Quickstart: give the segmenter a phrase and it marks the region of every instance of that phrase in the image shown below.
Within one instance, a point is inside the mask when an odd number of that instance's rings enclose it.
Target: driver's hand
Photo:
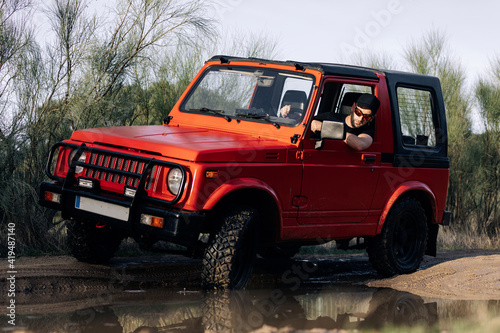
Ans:
[[[290,111],[291,107],[290,105],[286,105],[280,109],[280,113],[281,117],[286,118],[288,115]]]
[[[312,120],[311,125],[311,131],[314,132],[320,132],[322,128],[322,122],[317,120]]]

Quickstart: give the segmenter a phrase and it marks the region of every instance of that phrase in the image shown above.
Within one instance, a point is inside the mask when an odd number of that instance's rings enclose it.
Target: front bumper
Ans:
[[[73,187],[67,188],[57,181],[41,182],[39,204],[45,207],[61,211],[63,218],[68,219],[72,218],[93,223],[107,224],[117,231],[134,238],[144,235],[150,236],[154,239],[170,241],[177,244],[189,246],[197,242],[205,217],[203,213],[197,212],[168,209],[155,204],[148,203],[146,198],[130,198],[110,193],[101,193]],[[163,227],[154,227],[140,223],[142,214],[163,218]],[[56,202],[46,200],[46,192],[58,194],[60,199]],[[85,201],[86,205],[80,204]]]

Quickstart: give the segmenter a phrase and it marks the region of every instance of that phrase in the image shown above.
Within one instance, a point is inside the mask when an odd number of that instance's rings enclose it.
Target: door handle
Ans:
[[[376,155],[370,154],[362,154],[362,157],[361,157],[365,164],[368,164],[375,163],[376,159]]]

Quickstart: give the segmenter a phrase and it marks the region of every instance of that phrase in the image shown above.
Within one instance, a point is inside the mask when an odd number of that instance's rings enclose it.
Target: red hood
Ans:
[[[136,126],[111,127],[80,130],[73,133],[72,140],[96,144],[106,144],[159,153],[165,157],[198,162],[203,161],[212,162],[216,161],[253,162],[271,162],[284,161],[286,157],[284,151],[286,149],[285,144],[276,140],[270,140],[233,133],[193,128],[185,128],[165,126]]]

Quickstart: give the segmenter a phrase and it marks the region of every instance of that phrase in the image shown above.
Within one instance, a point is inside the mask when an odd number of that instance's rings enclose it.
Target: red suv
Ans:
[[[58,210],[68,222],[68,240],[75,258],[88,262],[104,262],[112,258],[122,239],[130,236],[145,246],[163,240],[183,245],[194,253],[203,253],[202,281],[206,288],[246,288],[256,255],[267,257],[293,256],[301,246],[336,240],[338,248],[366,247],[374,268],[384,276],[415,272],[425,254],[435,255],[438,226],[449,222],[450,214],[445,209],[449,170],[445,109],[439,80],[435,77],[335,64],[268,61],[263,59],[215,56],[206,63],[161,125],[86,129],[74,132],[70,139],[55,145],[50,152],[47,173],[52,180],[41,184],[40,204]],[[381,104],[371,124],[374,128],[373,144],[363,151],[353,150],[343,141],[345,129],[342,123],[325,120],[320,134],[311,132],[311,122],[329,113],[342,117],[349,116],[358,97],[362,94],[375,94]],[[289,104],[287,115],[279,111]]]

